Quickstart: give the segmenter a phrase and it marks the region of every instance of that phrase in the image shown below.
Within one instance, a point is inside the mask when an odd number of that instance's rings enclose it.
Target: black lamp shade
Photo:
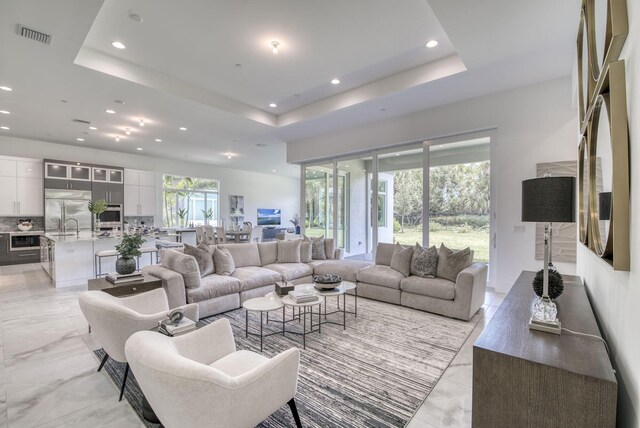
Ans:
[[[610,220],[611,212],[611,192],[600,192],[599,195],[599,207],[598,212],[600,220]]]
[[[575,222],[575,177],[546,177],[533,179],[522,181],[522,222]]]

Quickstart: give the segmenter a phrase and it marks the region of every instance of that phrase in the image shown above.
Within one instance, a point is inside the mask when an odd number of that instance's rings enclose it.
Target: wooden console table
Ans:
[[[531,286],[535,273],[526,271],[521,274],[492,319],[473,346],[473,383],[472,422],[474,428],[495,427],[616,427],[617,381],[604,345],[601,341],[595,338],[574,335],[564,331],[559,335],[529,330],[528,325],[535,296]],[[556,301],[562,327],[577,332],[601,336],[584,287],[579,277],[564,275],[564,292]]]

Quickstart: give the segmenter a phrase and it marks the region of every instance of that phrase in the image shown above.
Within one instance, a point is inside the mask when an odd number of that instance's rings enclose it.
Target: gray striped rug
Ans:
[[[479,320],[478,313],[469,323],[398,306],[361,298],[358,301],[358,318],[347,314],[347,329],[331,324],[322,325],[322,334],[314,333],[307,336],[307,345],[301,356],[298,389],[295,399],[304,427],[399,427],[405,425],[435,385]],[[259,352],[259,337],[245,338],[245,313],[243,308],[202,320],[207,324],[223,317],[230,319],[238,348]],[[302,337],[295,335],[266,337],[263,354],[270,357],[293,346],[302,347]],[[261,427],[295,427],[289,408],[285,405],[261,424]],[[130,375],[125,396],[140,416],[142,395],[134,376]],[[121,382],[124,365],[109,360],[105,367],[118,386]],[[281,323],[273,322],[265,327],[265,332],[281,330]],[[301,331],[301,324],[294,322],[287,323],[286,329]],[[259,328],[258,314],[250,318],[251,327]],[[282,311],[274,311],[270,320],[281,320]],[[333,314],[327,319],[341,322],[342,314]],[[353,310],[353,297],[348,297],[348,310]],[[329,311],[335,308],[335,299],[329,299]],[[95,352],[99,358],[103,355],[101,350]]]

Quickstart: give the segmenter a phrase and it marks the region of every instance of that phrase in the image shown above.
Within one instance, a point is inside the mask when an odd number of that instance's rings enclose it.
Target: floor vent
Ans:
[[[78,119],[73,119],[72,122],[81,124],[90,125],[91,123],[92,122],[84,120]]]
[[[18,34],[23,37],[42,43],[50,45],[52,36],[48,34],[37,31],[22,25],[18,25]]]

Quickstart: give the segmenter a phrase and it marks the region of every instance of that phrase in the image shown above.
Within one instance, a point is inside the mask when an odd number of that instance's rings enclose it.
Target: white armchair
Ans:
[[[101,291],[87,291],[80,294],[79,305],[93,333],[105,352],[105,356],[100,364],[98,370],[99,372],[110,357],[119,362],[127,362],[124,348],[127,340],[134,332],[149,330],[157,326],[159,320],[165,319],[170,310],[165,290],[160,288],[128,297],[117,298]],[[199,321],[199,313],[197,304],[189,304],[182,307],[186,317],[195,321]],[[130,364],[127,363],[119,399],[122,400]]]
[[[142,391],[159,419],[165,427],[254,427],[285,404],[289,405],[297,426],[301,426],[294,399],[296,393],[300,353],[297,347],[287,350],[270,359],[250,351],[236,351],[234,338],[229,321],[224,318],[193,332],[174,338],[147,331],[135,333],[126,343],[125,353]]]

